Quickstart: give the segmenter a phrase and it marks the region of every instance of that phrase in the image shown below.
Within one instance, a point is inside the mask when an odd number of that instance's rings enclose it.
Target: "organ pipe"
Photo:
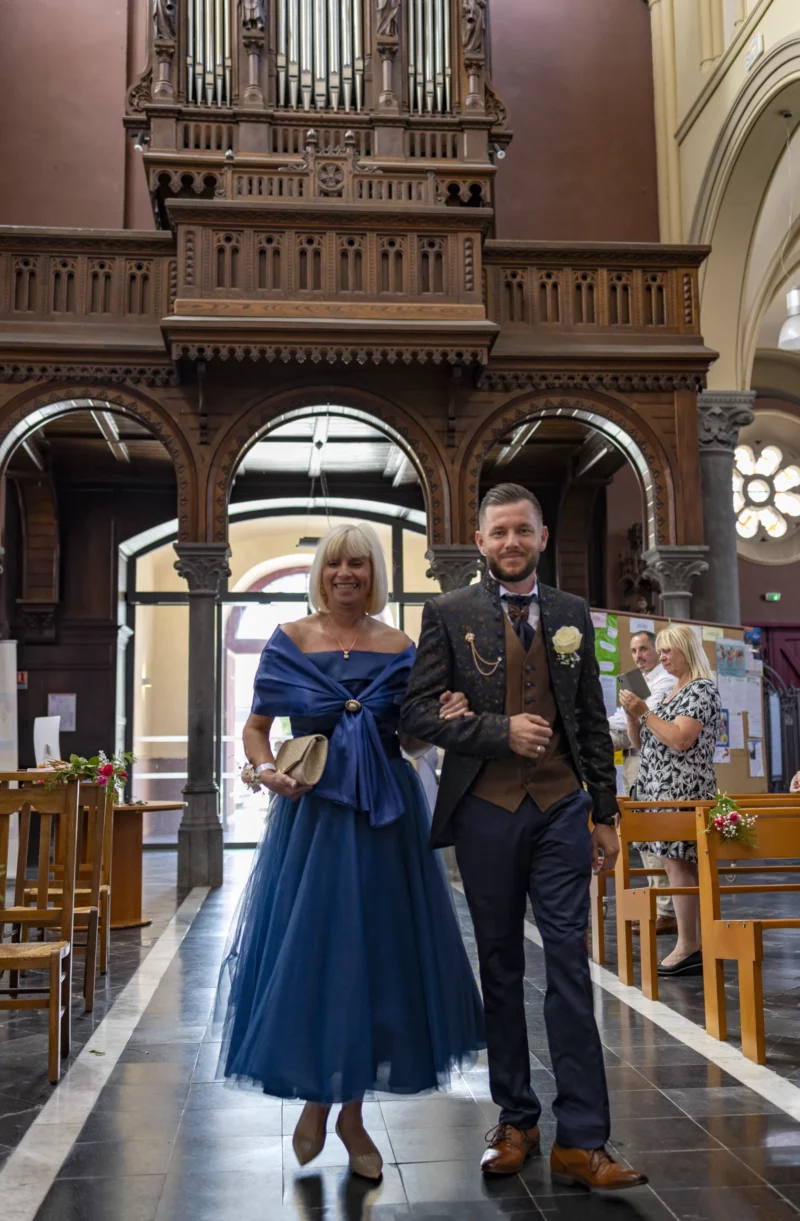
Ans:
[[[339,110],[341,106],[346,112],[363,109],[365,93],[364,0],[278,0],[278,19],[277,70],[278,105],[294,109]]]
[[[411,110],[420,113],[443,113],[451,110],[452,98],[451,26],[450,0],[408,0],[408,62],[409,96]]]
[[[187,72],[187,95],[189,100],[201,105],[230,105],[232,97],[232,0],[189,0],[187,18],[188,49],[186,58]]]

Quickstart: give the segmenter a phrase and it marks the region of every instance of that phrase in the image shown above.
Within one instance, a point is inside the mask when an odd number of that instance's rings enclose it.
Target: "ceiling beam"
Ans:
[[[21,448],[28,456],[35,467],[42,473],[45,469],[45,461],[38,448],[33,437],[30,437],[22,442]]]
[[[495,462],[496,466],[506,465],[516,457],[527,443],[542,423],[542,417],[534,421],[526,422],[515,430],[509,442],[501,449]]]
[[[395,488],[418,481],[418,477],[416,469],[412,461],[404,454],[400,465],[395,473],[392,486]]]
[[[103,411],[96,411],[92,410],[90,414],[94,420],[102,436],[107,443],[115,459],[123,463],[131,463],[131,458],[127,446],[121,439],[116,420],[111,412]]]

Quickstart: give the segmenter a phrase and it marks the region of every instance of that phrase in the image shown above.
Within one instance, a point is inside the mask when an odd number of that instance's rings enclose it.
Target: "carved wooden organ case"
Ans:
[[[214,318],[243,342],[267,330],[266,318],[284,317],[303,330],[303,319],[327,320],[346,329],[367,319],[396,333],[398,325],[427,323],[422,348],[441,347],[450,359],[485,359],[495,328],[485,318],[480,247],[491,226],[494,161],[510,140],[504,108],[488,77],[487,0],[153,0],[148,66],[129,93],[126,124],[142,153],[157,224],[177,233],[178,255],[175,319],[165,321],[174,356],[205,359]]]

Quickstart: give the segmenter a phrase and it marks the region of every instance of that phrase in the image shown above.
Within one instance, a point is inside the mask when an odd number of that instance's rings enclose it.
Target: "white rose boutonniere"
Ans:
[[[580,659],[578,654],[583,638],[582,634],[575,626],[563,626],[552,636],[552,644],[561,664],[572,666],[578,664]]]

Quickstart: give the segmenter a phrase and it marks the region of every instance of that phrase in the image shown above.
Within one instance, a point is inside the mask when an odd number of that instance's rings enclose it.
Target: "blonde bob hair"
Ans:
[[[685,656],[688,664],[692,681],[697,679],[704,678],[713,680],[713,673],[701,643],[692,627],[680,624],[670,624],[659,633],[656,640],[656,649],[668,648],[678,650]]]
[[[377,534],[373,527],[367,524],[344,523],[333,528],[319,541],[310,570],[308,596],[312,611],[323,611],[327,609],[327,598],[324,587],[323,575],[326,565],[342,560],[366,559],[370,561],[372,569],[372,581],[365,608],[369,615],[380,615],[385,608],[388,598],[388,576],[382,547]]]

